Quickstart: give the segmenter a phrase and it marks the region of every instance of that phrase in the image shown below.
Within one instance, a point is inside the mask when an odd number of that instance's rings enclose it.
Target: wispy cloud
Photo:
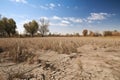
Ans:
[[[10,0],[10,1],[19,3],[23,3],[26,4],[27,2],[27,0]]]
[[[61,20],[62,18],[57,16],[53,16],[52,19],[57,20]]]
[[[52,23],[52,25],[56,26],[54,25],[68,26],[72,24],[80,24],[84,23],[87,24],[95,22],[98,23],[102,23],[100,21],[107,19],[109,17],[114,15],[115,14],[103,13],[90,13],[90,16],[86,17],[87,18],[83,18],[69,17],[65,17],[53,16],[52,18],[48,18],[52,20],[51,21],[55,22],[54,21],[60,22],[56,24],[57,23]]]
[[[70,24],[70,22],[68,21],[62,20],[61,23],[66,24]]]
[[[50,22],[50,26],[54,26],[65,27],[72,25],[67,23],[69,22],[65,23],[67,22],[57,22],[59,23]]]
[[[90,13],[90,16],[86,19],[91,20],[103,20],[107,18],[107,17],[111,15],[107,13]]]
[[[40,8],[43,9],[47,10],[48,8],[48,7],[41,5],[40,4]]]
[[[19,34],[23,34],[25,31],[23,26],[24,24],[29,22],[30,21],[32,20],[30,19],[29,19],[25,18],[27,19],[22,20],[18,23],[17,24],[17,29],[19,33]]]
[[[56,7],[56,5],[52,3],[51,3],[47,6],[51,9],[52,9]]]
[[[57,4],[59,8],[61,5],[61,4]]]
[[[51,21],[50,25],[53,26],[70,26],[71,24],[71,22],[67,20],[64,19],[64,18],[57,16],[52,16],[54,17],[50,17],[49,20]]]
[[[93,23],[95,21],[101,21],[107,19],[107,18],[112,16],[116,14],[103,13],[102,12],[100,13],[90,13],[90,17],[89,15],[86,19],[83,20],[89,23]]]
[[[71,21],[71,22],[78,23],[82,23],[83,22],[82,18],[80,18],[68,17],[69,18],[65,18],[67,19]]]
[[[12,2],[18,3],[22,3],[27,5],[33,8],[38,8],[46,10],[51,9],[52,10],[58,7],[61,7],[61,4],[56,4],[52,3],[41,5],[37,5],[28,3],[28,1],[26,0],[9,0]]]
[[[52,19],[55,20],[62,20],[60,21],[64,20],[74,23],[82,23],[84,21],[80,18],[70,17],[65,17],[53,16]]]
[[[47,18],[51,21],[50,25],[53,26],[71,26],[72,24],[81,23],[84,21],[80,18],[70,17],[64,17],[55,16]]]
[[[61,4],[58,4],[51,3],[47,4],[38,6],[42,9],[48,10],[49,9],[53,10],[54,9],[57,7],[61,7]]]

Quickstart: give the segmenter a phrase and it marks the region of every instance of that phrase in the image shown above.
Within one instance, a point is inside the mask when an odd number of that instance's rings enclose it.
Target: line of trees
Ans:
[[[83,30],[82,34],[83,32],[83,36],[91,36],[95,37],[102,36],[102,34],[98,32],[89,31],[86,29],[84,30]]]
[[[49,33],[48,25],[49,27],[49,21],[44,19],[45,18],[43,18],[38,21],[40,22],[38,22],[34,20],[33,20],[29,22],[24,24],[23,26],[25,30],[26,34],[27,34],[33,37],[34,35],[38,33],[43,37],[47,34],[48,31]],[[18,36],[19,35],[16,30],[17,27],[16,24],[15,20],[11,18],[9,19],[5,17],[4,17],[0,19],[0,36],[3,37],[7,37],[16,36],[17,35]]]
[[[43,18],[41,19],[37,22],[36,20],[33,20],[29,22],[24,24],[23,26],[25,30],[26,34],[25,36],[24,34],[24,37],[28,36],[28,35],[32,37],[37,35],[38,36],[44,37],[44,36],[51,36],[55,37],[53,36],[58,37],[56,36],[63,37],[61,36],[65,37],[63,36],[67,37],[82,36],[78,33],[70,34],[63,35],[59,34],[53,34],[49,33],[48,35],[47,34],[49,31],[48,27],[49,25],[49,20],[47,20]],[[11,18],[10,18],[2,17],[4,18],[0,18],[0,37],[8,37],[15,36],[19,36],[22,34],[18,34],[18,32],[16,30],[17,26],[15,20]],[[84,29],[82,33],[84,37],[85,36],[97,36],[95,37],[102,36],[120,36],[120,32],[116,31],[118,30],[110,31],[104,31],[103,34],[102,34],[98,32],[89,31],[86,29]]]
[[[120,32],[116,30],[112,31],[103,31],[103,34],[102,34],[98,32],[89,31],[86,29],[84,29],[82,33],[83,33],[83,36],[91,36],[95,37],[102,36],[120,36]]]

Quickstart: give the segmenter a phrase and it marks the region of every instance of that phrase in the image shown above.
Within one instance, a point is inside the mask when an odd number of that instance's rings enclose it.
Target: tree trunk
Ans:
[[[9,32],[8,35],[9,38],[11,36]]]
[[[33,37],[33,34],[31,34],[31,37]]]
[[[41,36],[44,37],[43,33]]]

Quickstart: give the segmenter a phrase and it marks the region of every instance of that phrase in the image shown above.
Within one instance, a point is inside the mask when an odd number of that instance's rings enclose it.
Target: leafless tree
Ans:
[[[40,21],[39,27],[39,31],[43,38],[47,33],[48,31],[49,33],[48,25],[49,27],[49,20],[44,19],[46,18],[41,18]]]

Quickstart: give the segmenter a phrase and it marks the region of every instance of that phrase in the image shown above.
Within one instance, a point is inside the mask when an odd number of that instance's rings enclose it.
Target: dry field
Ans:
[[[120,37],[45,37],[41,38],[1,38],[0,41],[0,80],[120,80]]]

